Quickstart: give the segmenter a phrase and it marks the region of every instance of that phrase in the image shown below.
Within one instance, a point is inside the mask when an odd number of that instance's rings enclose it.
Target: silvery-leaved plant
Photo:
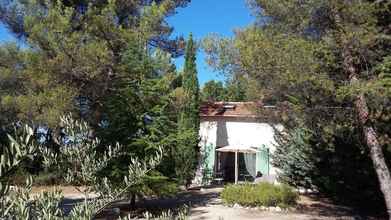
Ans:
[[[64,137],[61,141],[62,144],[58,154],[42,146],[36,146],[32,143],[33,129],[25,125],[23,135],[16,138],[9,136],[10,144],[1,155],[0,165],[1,183],[0,188],[1,198],[0,219],[8,219],[55,220],[59,219],[78,220],[86,220],[93,219],[109,206],[120,199],[126,199],[127,193],[130,188],[136,184],[152,169],[160,162],[162,155],[160,150],[152,157],[144,161],[135,158],[131,159],[128,168],[128,172],[121,183],[117,183],[113,184],[107,177],[98,177],[97,173],[107,166],[109,161],[121,154],[121,147],[118,143],[115,147],[108,146],[106,151],[98,155],[95,150],[99,144],[99,140],[91,138],[91,130],[86,123],[75,120],[69,115],[61,117],[61,124],[63,128]],[[35,194],[31,190],[33,181],[30,177],[24,186],[13,187],[13,189],[9,190],[10,186],[8,181],[11,171],[17,168],[20,164],[23,158],[34,156],[38,150],[43,159],[43,165],[50,167],[56,167],[69,166],[66,170],[65,181],[71,183],[84,184],[84,187],[76,187],[77,190],[84,195],[84,201],[78,204],[65,216],[60,207],[60,203],[62,199],[62,194],[57,190]]]
[[[70,115],[60,118],[66,137],[64,141],[64,146],[60,148],[60,152],[71,166],[67,171],[66,182],[84,184],[88,186],[75,188],[84,195],[85,202],[91,210],[84,212],[94,213],[93,216],[98,214],[114,202],[120,199],[126,199],[127,193],[129,189],[136,184],[152,169],[160,163],[162,155],[160,150],[152,157],[142,162],[136,158],[132,158],[128,166],[128,172],[122,183],[111,183],[109,179],[105,177],[98,177],[97,173],[107,166],[110,160],[121,155],[121,147],[118,143],[114,147],[108,146],[106,151],[97,156],[96,149],[100,143],[98,139],[91,139],[91,130],[87,123],[74,120]],[[86,205],[77,207],[77,208],[86,209]],[[90,198],[90,193],[94,193],[94,197]]]
[[[32,187],[33,179],[30,177],[28,177],[25,186],[20,186],[14,187],[10,190],[7,193],[2,199],[2,204],[4,207],[0,213],[1,217],[0,219],[14,220],[18,219],[39,220],[57,220],[61,219],[62,214],[62,210],[60,208],[60,204],[63,198],[62,194],[59,190],[55,189],[48,191],[44,191],[37,193],[32,193]]]
[[[10,212],[10,206],[13,202],[8,195],[11,187],[9,182],[12,172],[14,172],[27,157],[33,157],[36,152],[36,146],[32,142],[33,133],[33,129],[28,126],[24,126],[22,130],[22,134],[20,136],[15,138],[10,135],[7,136],[11,144],[7,145],[1,146],[0,163],[0,216],[3,216]]]
[[[12,172],[19,167],[23,160],[29,157],[33,157],[36,152],[36,147],[32,143],[33,129],[28,126],[24,126],[22,132],[22,133],[19,137],[15,138],[8,134],[8,138],[10,141],[10,145],[1,146],[0,163],[0,200],[8,192],[9,186],[8,182],[10,178]]]
[[[27,178],[26,184],[23,186],[11,186],[9,181],[14,171],[18,169],[23,161],[28,158],[32,159],[39,153],[39,147],[34,142],[34,133],[32,128],[26,125],[20,129],[20,136],[15,137],[8,135],[9,144],[1,146],[2,150],[0,156],[0,219],[12,220],[16,219],[47,220],[58,219],[58,216],[61,216],[61,209],[59,209],[59,203],[62,199],[61,193],[57,190],[47,192],[43,192],[35,194],[31,193],[33,180],[31,177]]]
[[[169,210],[158,215],[154,215],[148,212],[144,213],[143,215],[143,219],[148,220],[186,220],[188,219],[188,215],[189,207],[185,206],[184,206],[176,212]],[[134,218],[130,215],[128,215],[126,216],[121,218],[121,217],[117,220],[135,220],[138,218]]]

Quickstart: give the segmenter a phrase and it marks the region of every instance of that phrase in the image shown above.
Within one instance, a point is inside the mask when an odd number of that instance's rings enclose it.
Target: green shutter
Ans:
[[[203,152],[203,163],[204,161],[203,168],[203,182],[206,183],[212,180],[213,178],[213,173],[215,162],[215,146],[212,144],[207,144],[209,145],[205,145],[205,148]]]
[[[257,158],[256,159],[256,169],[257,173],[259,171],[264,175],[268,175],[269,173],[270,166],[269,161],[269,149],[264,146],[260,148],[259,148],[257,153],[256,154]]]

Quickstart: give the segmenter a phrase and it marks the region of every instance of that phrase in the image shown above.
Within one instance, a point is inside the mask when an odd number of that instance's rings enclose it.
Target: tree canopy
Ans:
[[[379,182],[366,187],[373,189],[371,193],[381,191],[390,208],[389,172],[386,163],[389,167],[389,127],[382,122],[389,116],[390,89],[383,70],[378,72],[387,65],[390,41],[390,28],[385,24],[389,19],[391,5],[385,1],[337,1],[253,0],[250,4],[257,19],[255,24],[237,31],[234,37],[226,39],[212,34],[204,40],[203,46],[208,54],[208,62],[215,68],[231,76],[240,75],[255,81],[256,90],[265,103],[285,103],[281,118],[290,136],[288,143],[277,155],[282,161],[295,161],[299,163],[294,166],[306,168],[305,161],[296,159],[297,151],[313,163],[315,173],[307,173],[296,176],[312,176],[312,184],[319,190],[346,199],[360,190],[352,179],[373,183],[376,175]],[[287,163],[278,163],[288,177],[295,174]],[[298,127],[310,132],[306,135],[297,135]],[[289,147],[302,143],[306,139],[306,145],[294,149]],[[372,197],[365,193],[360,198],[362,199]],[[305,186],[309,179],[301,179]],[[352,164],[361,164],[359,169]],[[387,156],[383,157],[382,148]],[[352,200],[359,201],[356,196]]]
[[[49,149],[59,151],[64,134],[64,128],[60,120],[61,116],[71,114],[77,119],[81,119],[88,123],[93,138],[99,138],[100,142],[96,148],[96,157],[101,157],[106,147],[118,143],[122,146],[121,156],[110,162],[102,175],[121,181],[127,174],[129,161],[135,157],[142,159],[153,155],[162,150],[162,161],[153,171],[148,174],[144,182],[132,188],[130,192],[133,196],[141,196],[145,192],[161,192],[179,182],[173,165],[175,149],[190,142],[196,147],[198,138],[196,134],[186,138],[187,142],[183,142],[184,137],[178,137],[178,111],[175,101],[175,92],[182,84],[172,59],[184,53],[185,42],[181,37],[175,38],[170,35],[174,29],[167,24],[166,18],[174,14],[178,7],[185,7],[189,0],[142,1],[88,1],[0,1],[0,21],[23,42],[22,46],[13,43],[0,45],[0,122],[4,133],[10,132],[21,123],[29,124],[34,129],[34,139],[41,141]],[[194,89],[184,79],[182,88],[190,95],[199,90],[195,66],[187,73],[196,83]],[[198,106],[189,101],[192,112],[192,125],[199,123],[197,112]],[[40,166],[34,166],[34,172],[43,172]],[[188,55],[194,58],[195,49],[191,49]],[[39,158],[35,158],[37,164],[41,163]],[[159,183],[169,187],[158,187]],[[187,47],[193,47],[191,41]],[[7,142],[6,137],[1,140]]]

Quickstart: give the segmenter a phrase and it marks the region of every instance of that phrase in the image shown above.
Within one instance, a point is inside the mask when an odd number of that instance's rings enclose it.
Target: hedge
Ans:
[[[242,206],[249,206],[253,207],[258,206],[266,206],[268,207],[273,206],[286,207],[290,206],[295,205],[298,198],[298,193],[296,192],[290,187],[286,185],[275,185],[268,183],[262,183],[258,184],[229,185],[225,186],[225,187],[221,195],[223,202],[228,205],[238,204]]]

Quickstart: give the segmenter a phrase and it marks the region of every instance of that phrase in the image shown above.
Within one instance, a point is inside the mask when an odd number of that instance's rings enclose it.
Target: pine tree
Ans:
[[[26,2],[17,0],[6,7],[7,2],[0,2],[0,21],[6,23],[8,28],[16,34],[20,34],[26,42],[26,47],[20,49],[13,45],[0,46],[0,122],[2,126],[19,121],[26,122],[37,127],[44,127],[48,130],[45,140],[56,140],[58,148],[62,131],[58,118],[64,114],[70,113],[77,118],[83,118],[92,127],[92,135],[102,140],[98,151],[102,151],[105,146],[118,142],[123,146],[124,156],[113,162],[113,166],[107,170],[113,178],[122,178],[126,172],[130,155],[145,158],[157,151],[158,146],[163,148],[165,154],[175,147],[175,139],[177,132],[176,128],[177,116],[169,118],[171,105],[168,95],[170,91],[170,83],[166,76],[174,71],[168,51],[173,54],[181,53],[182,47],[169,37],[172,30],[164,20],[178,7],[185,6],[187,1],[125,1],[96,2],[86,5],[81,1],[70,2],[66,1]],[[14,12],[20,19],[10,22],[14,17],[5,15]],[[172,177],[172,172],[160,170],[163,175]],[[169,155],[164,154],[165,162]],[[17,29],[21,24],[23,29]]]
[[[168,1],[118,1],[102,2],[64,1],[28,2],[16,0],[16,1],[0,1],[0,20],[15,36],[20,36],[25,45],[24,49],[13,48],[9,45],[1,46],[0,51],[0,74],[1,81],[17,88],[17,91],[0,92],[2,104],[0,109],[1,114],[15,112],[16,120],[49,126],[55,130],[59,117],[67,112],[71,112],[90,122],[94,129],[98,128],[100,122],[105,119],[103,102],[112,96],[118,84],[124,84],[131,81],[138,85],[147,74],[155,74],[155,69],[149,68],[146,59],[152,54],[148,53],[158,48],[176,55],[183,54],[183,44],[181,40],[171,40],[172,29],[165,20],[178,7],[187,5],[188,0]],[[134,60],[126,60],[130,52]]]
[[[276,19],[274,25],[280,31],[289,32],[307,37],[311,40],[315,41],[319,40],[334,53],[336,60],[340,64],[337,76],[335,72],[329,73],[337,86],[342,81],[346,86],[340,86],[340,95],[350,100],[352,106],[355,112],[355,116],[357,123],[362,129],[363,139],[369,150],[369,156],[372,160],[385,201],[390,220],[391,218],[391,177],[390,170],[386,163],[379,137],[378,129],[374,126],[374,119],[371,117],[368,96],[376,92],[378,96],[382,96],[382,94],[368,87],[368,78],[372,78],[371,81],[381,81],[380,77],[372,70],[368,66],[368,64],[376,65],[378,61],[384,59],[381,54],[389,49],[384,49],[384,43],[378,43],[383,40],[389,44],[389,40],[385,36],[389,35],[389,27],[384,26],[384,18],[378,17],[379,13],[390,12],[390,4],[385,1],[340,1],[336,0],[330,1],[308,1],[300,3],[296,1],[290,0],[285,1],[284,10],[279,6],[282,6],[273,0],[259,0],[258,4],[266,10],[265,16],[270,16]]]
[[[230,71],[234,74],[245,73],[258,82],[259,92],[277,101],[290,103],[292,113],[297,118],[289,117],[290,121],[284,122],[286,126],[293,126],[292,121],[304,121],[316,135],[316,144],[322,146],[326,149],[336,148],[347,141],[357,146],[351,150],[359,150],[361,145],[368,146],[363,150],[373,162],[373,170],[367,170],[367,173],[376,172],[389,214],[391,217],[391,178],[384,153],[389,145],[389,127],[384,124],[384,118],[389,118],[389,105],[390,95],[384,75],[376,67],[387,62],[386,56],[390,53],[390,24],[391,4],[387,1],[361,1],[315,0],[302,1],[292,0],[255,0],[251,2],[259,19],[255,25],[238,32],[234,39],[210,39],[206,41],[207,51],[213,54],[211,63],[217,68]],[[357,173],[357,169],[351,169],[348,173]],[[377,182],[372,179],[366,181]]]

